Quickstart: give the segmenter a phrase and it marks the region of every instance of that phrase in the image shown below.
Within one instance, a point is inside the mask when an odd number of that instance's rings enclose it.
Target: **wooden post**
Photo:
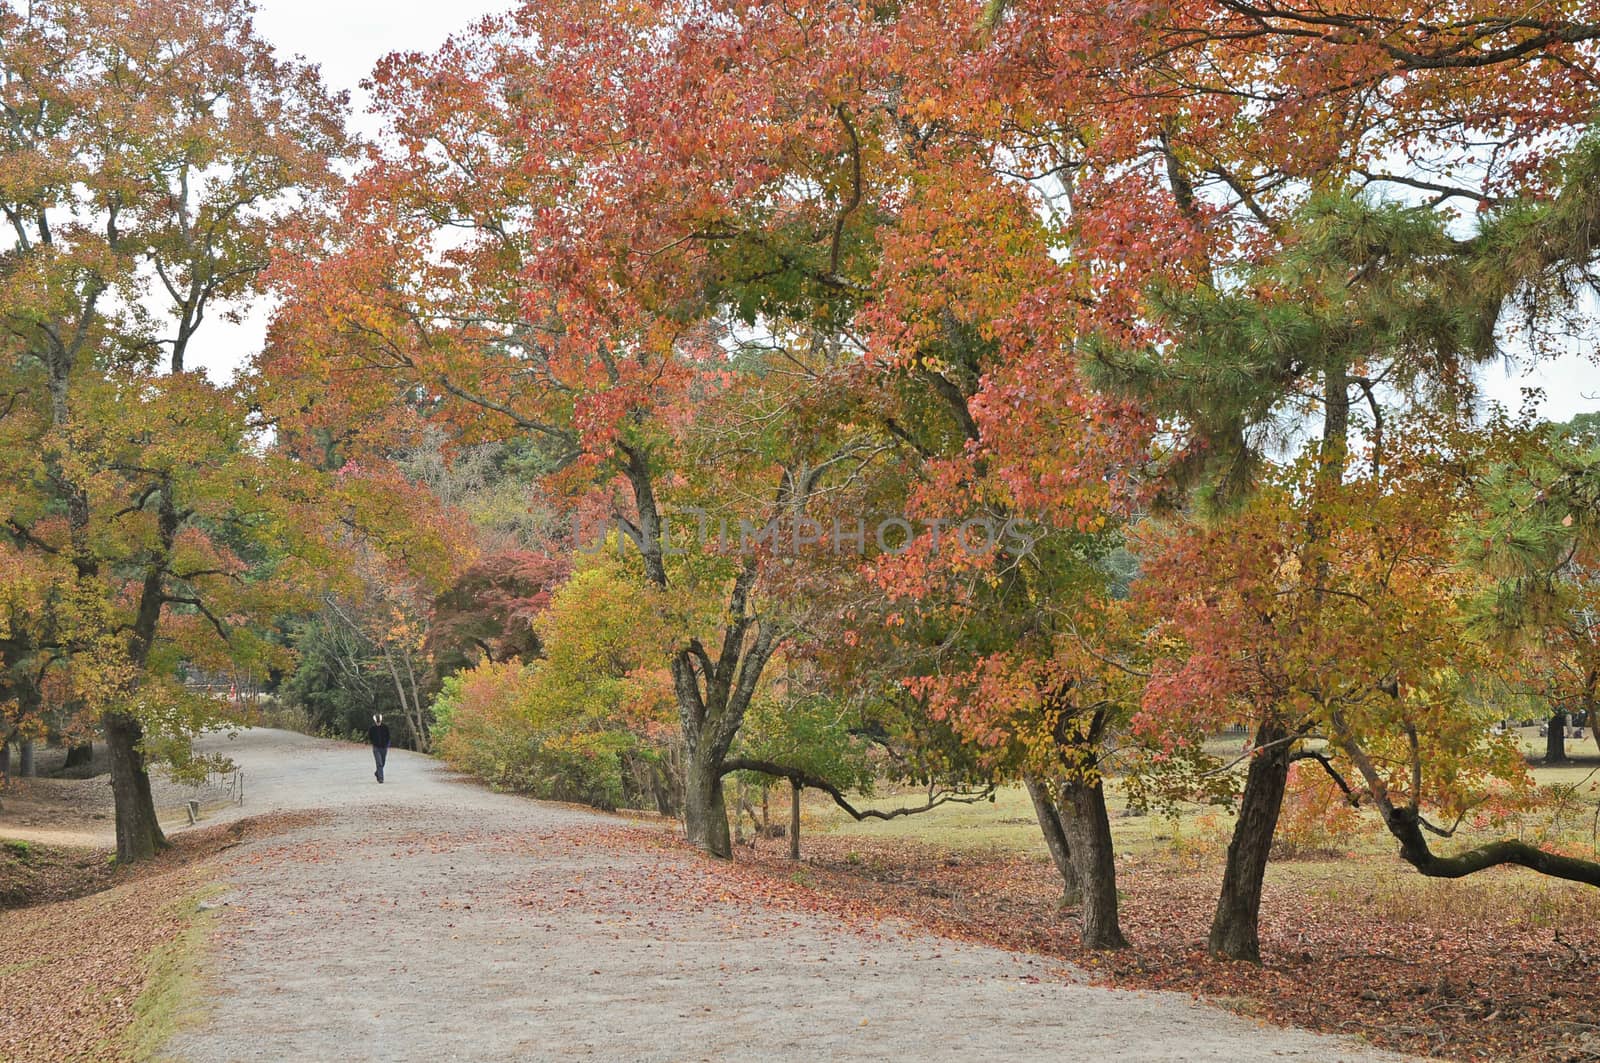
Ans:
[[[791,810],[789,832],[790,859],[794,861],[800,861],[800,818],[802,785],[797,781],[791,779]]]

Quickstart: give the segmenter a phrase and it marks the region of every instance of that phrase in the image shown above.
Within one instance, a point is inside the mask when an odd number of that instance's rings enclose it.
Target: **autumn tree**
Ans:
[[[1336,494],[1350,463],[1352,431],[1380,434],[1387,389],[1428,378],[1432,397],[1460,400],[1469,371],[1426,353],[1418,364],[1355,343],[1336,355],[1315,334],[1294,331],[1304,320],[1293,300],[1325,288],[1324,279],[1262,275],[1268,263],[1322,241],[1357,289],[1393,260],[1386,249],[1358,264],[1326,240],[1392,239],[1408,226],[1435,245],[1411,250],[1454,262],[1453,325],[1469,361],[1486,356],[1499,308],[1520,283],[1496,272],[1483,248],[1450,248],[1444,229],[1467,212],[1509,215],[1562,183],[1551,154],[1571,145],[1589,118],[1595,78],[1592,52],[1600,27],[1574,4],[1550,10],[1525,25],[1456,11],[1438,19],[1412,10],[1266,8],[1204,2],[1164,8],[1145,17],[1053,1],[990,5],[997,79],[1019,131],[1011,141],[1035,173],[1052,176],[1075,286],[1064,287],[1062,307],[1077,316],[1079,334],[1100,334],[1113,348],[1152,348],[1168,366],[1166,400],[1146,391],[1143,399],[1175,429],[1165,461],[1173,480],[1224,501],[1249,496],[1262,453],[1280,445],[1300,416],[1321,420],[1324,497]],[[1244,863],[1262,867],[1274,815],[1243,815],[1258,858],[1235,855],[1213,931],[1213,949],[1227,955],[1255,955],[1254,918]],[[1269,765],[1251,762],[1257,785],[1246,782],[1245,810],[1274,805],[1288,744],[1275,726],[1256,736]],[[1207,307],[1243,309],[1251,328],[1220,325]],[[1541,244],[1509,237],[1523,252],[1498,259],[1533,267]],[[1355,212],[1330,205],[1353,194],[1366,199]],[[1321,238],[1307,232],[1308,213],[1321,210]],[[1375,204],[1415,203],[1409,216],[1397,205],[1387,220]],[[1341,238],[1330,223],[1342,214],[1348,223]]]
[[[485,661],[448,679],[438,703],[441,730],[440,751],[445,759],[498,785],[547,798],[578,801],[606,808],[651,805],[664,814],[675,813],[682,798],[673,688],[666,667],[669,632],[650,600],[653,594],[638,574],[638,554],[618,551],[615,535],[608,548],[577,555],[573,574],[551,593],[549,605],[534,621],[544,653],[538,660]]]
[[[933,719],[961,736],[994,775],[1023,780],[1035,800],[1042,830],[1068,895],[1081,908],[1085,945],[1121,946],[1102,766],[1103,742],[1127,716],[1127,698],[1107,697],[1098,668],[1084,670],[1083,641],[1105,635],[1093,620],[1114,579],[1101,563],[1115,546],[1118,514],[1128,512],[1125,472],[1143,458],[1149,422],[1130,404],[1094,393],[1083,376],[1069,316],[1057,304],[1073,280],[1051,256],[1050,235],[1025,184],[988,180],[982,161],[951,149],[936,162],[926,160],[894,226],[885,228],[876,300],[864,316],[875,370],[868,407],[881,419],[910,475],[898,489],[902,511],[928,526],[913,542],[873,558],[873,577],[883,596],[864,637],[902,672],[899,677]]]
[[[66,595],[72,573],[56,559],[37,551],[25,551],[8,543],[0,547],[0,564],[4,570],[4,597],[0,601],[0,721],[0,774],[7,782],[13,775],[26,776],[33,774],[33,743],[54,728],[58,732],[70,723],[51,711],[45,693],[45,680],[58,643],[57,606]],[[14,741],[19,745],[19,760],[13,767],[9,745]]]
[[[140,859],[164,845],[145,770],[153,730],[172,740],[193,731],[205,714],[172,681],[179,656],[214,652],[201,647],[174,649],[190,632],[246,655],[256,652],[236,616],[242,593],[269,587],[242,579],[255,544],[279,534],[294,505],[258,489],[280,476],[260,463],[239,401],[188,368],[202,326],[256,291],[275,226],[298,193],[322,180],[342,140],[338,102],[323,91],[312,68],[277,60],[254,34],[245,4],[136,4],[45,4],[0,7],[5,119],[0,124],[1,201],[9,241],[0,268],[5,367],[15,400],[4,422],[24,449],[9,448],[8,480],[26,487],[8,498],[7,531],[18,548],[62,558],[74,578],[51,637],[74,699],[98,719],[111,753],[120,860]]]
[[[439,679],[482,660],[535,660],[544,654],[534,621],[549,607],[552,595],[571,569],[574,524],[583,525],[582,516],[562,514],[538,483],[547,470],[537,449],[530,452],[489,444],[447,454],[443,447],[429,445],[419,459],[401,457],[400,466],[408,477],[421,480],[439,501],[465,515],[471,526],[476,558],[458,573],[451,584],[433,597],[425,648]]]
[[[1477,239],[1457,240],[1428,209],[1347,201],[1313,201],[1299,217],[1300,243],[1291,243],[1275,264],[1246,272],[1238,289],[1195,288],[1175,299],[1158,291],[1150,304],[1175,317],[1180,339],[1147,365],[1154,397],[1164,388],[1203,446],[1191,448],[1173,471],[1197,479],[1218,503],[1249,496],[1275,421],[1287,424],[1310,378],[1317,388],[1321,437],[1309,453],[1317,471],[1300,489],[1306,535],[1301,539],[1293,577],[1311,587],[1313,610],[1295,621],[1296,629],[1316,628],[1331,592],[1325,584],[1340,561],[1322,553],[1355,519],[1340,500],[1352,496],[1354,475],[1381,485],[1390,473],[1391,454],[1413,443],[1393,422],[1408,408],[1450,420],[1472,394],[1471,364],[1497,353],[1496,327],[1520,280],[1508,284],[1496,249],[1507,239],[1496,226],[1520,227],[1528,223],[1515,208],[1488,214]],[[1314,699],[1285,717],[1290,692],[1317,670],[1310,660],[1260,673],[1255,747],[1212,939],[1214,952],[1252,957],[1260,879],[1289,763],[1301,738],[1330,726],[1324,699]],[[1140,372],[1130,363],[1112,371],[1131,381]],[[1388,682],[1381,671],[1368,678],[1369,688]],[[1226,675],[1231,668],[1225,656],[1211,662]],[[1362,450],[1352,450],[1352,434],[1360,426]],[[1256,544],[1275,555],[1270,534]]]
[[[305,258],[282,271],[289,303],[268,368],[284,408],[321,427],[362,424],[379,433],[398,393],[426,394],[463,441],[514,436],[545,440],[555,456],[553,482],[572,494],[600,499],[641,553],[644,579],[669,601],[676,592],[664,534],[670,502],[696,503],[716,490],[723,512],[761,532],[773,518],[802,511],[818,489],[873,447],[875,427],[821,422],[810,436],[769,421],[736,478],[692,462],[694,417],[719,396],[747,391],[781,412],[784,391],[823,393],[861,356],[849,326],[873,275],[869,230],[893,208],[917,102],[901,100],[901,70],[947,27],[970,39],[977,27],[940,11],[912,12],[904,20],[836,7],[797,20],[772,8],[646,12],[597,2],[550,9],[533,6],[462,36],[433,57],[394,57],[379,70],[376,89],[393,134],[351,193],[339,231],[309,236]],[[692,609],[671,663],[687,754],[686,817],[692,841],[727,856],[722,767],[780,632],[758,601],[771,550],[714,554],[679,576],[690,599],[714,593],[716,610]],[[829,33],[835,51],[821,62],[806,42],[813,31]],[[724,119],[715,138],[688,132],[710,114]],[[697,451],[724,461],[732,449],[710,443]]]

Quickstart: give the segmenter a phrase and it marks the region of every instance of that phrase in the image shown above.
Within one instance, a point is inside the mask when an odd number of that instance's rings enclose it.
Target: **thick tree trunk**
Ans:
[[[1129,945],[1120,929],[1113,844],[1102,782],[1096,778],[1092,780],[1072,779],[1062,784],[1060,794],[1061,819],[1081,897],[1082,945],[1092,949],[1124,949]]]
[[[120,863],[129,863],[149,858],[168,845],[157,819],[150,784],[139,743],[142,739],[142,729],[137,719],[126,714],[111,713],[104,716],[103,723],[111,764],[111,776],[116,816],[117,858]]]
[[[11,753],[9,740],[0,741],[0,782],[10,778],[11,773]]]
[[[798,781],[791,780],[791,805],[789,829],[790,860],[799,861],[801,856],[800,847],[800,822],[802,785]]]
[[[64,763],[64,768],[86,767],[93,763],[93,744],[91,740],[78,745],[69,746]]]
[[[1559,711],[1552,714],[1547,727],[1547,745],[1544,764],[1566,763],[1569,759],[1565,750],[1565,734],[1568,715],[1564,712]]]
[[[37,776],[35,756],[35,742],[25,739],[19,743],[19,754],[18,773],[19,777],[30,778]]]
[[[1024,776],[1024,782],[1034,806],[1037,818],[1050,855],[1063,884],[1062,907],[1076,906],[1081,900],[1081,892],[1076,872],[1071,860],[1069,843],[1062,822],[1060,813],[1046,784],[1032,776]]]
[[[1241,800],[1238,818],[1227,853],[1226,869],[1208,941],[1208,951],[1216,958],[1260,963],[1259,914],[1264,876],[1286,788],[1293,743],[1286,741],[1287,734],[1275,724],[1262,724],[1254,740],[1259,752],[1252,758]]]
[[[684,812],[687,838],[690,843],[710,855],[723,859],[732,859],[732,848],[722,780],[721,764],[707,764],[707,759],[691,749],[685,775],[685,793]]]

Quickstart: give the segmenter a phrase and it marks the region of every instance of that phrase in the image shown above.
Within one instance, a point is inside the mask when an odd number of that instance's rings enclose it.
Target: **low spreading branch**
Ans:
[[[730,758],[724,762],[722,770],[723,775],[741,771],[750,771],[788,780],[795,785],[817,789],[827,794],[836,805],[857,821],[871,819],[888,820],[929,811],[947,803],[972,804],[991,799],[996,788],[991,784],[978,791],[944,790],[930,790],[928,800],[922,805],[883,810],[855,807],[838,787],[826,780],[803,770],[767,761],[748,758]]]
[[[1338,740],[1367,784],[1370,795],[1390,833],[1400,843],[1400,856],[1425,876],[1450,879],[1460,878],[1493,867],[1504,865],[1521,866],[1548,876],[1600,887],[1600,863],[1550,852],[1529,843],[1509,839],[1492,842],[1446,858],[1433,853],[1427,841],[1415,791],[1406,805],[1397,805],[1390,796],[1385,778],[1364,748],[1355,740],[1350,726],[1335,712],[1333,721]]]

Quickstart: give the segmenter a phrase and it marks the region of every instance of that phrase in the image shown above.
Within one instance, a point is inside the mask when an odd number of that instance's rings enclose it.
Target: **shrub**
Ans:
[[[486,662],[449,678],[433,706],[436,722],[434,733],[436,752],[450,765],[496,785],[508,786],[524,772],[525,751],[532,741],[537,728],[528,711],[535,673],[532,667],[515,662]]]
[[[550,606],[535,624],[546,658],[527,664],[486,662],[448,678],[433,706],[435,749],[445,761],[498,787],[548,799],[580,802],[609,809],[632,804],[674,810],[681,785],[676,766],[671,687],[651,602],[610,556],[590,557],[552,596]]]
[[[478,777],[496,787],[545,799],[576,802],[612,810],[625,804],[624,765],[639,741],[627,732],[601,726],[562,698],[542,664],[485,663],[449,679],[434,705],[436,752],[450,765]]]

